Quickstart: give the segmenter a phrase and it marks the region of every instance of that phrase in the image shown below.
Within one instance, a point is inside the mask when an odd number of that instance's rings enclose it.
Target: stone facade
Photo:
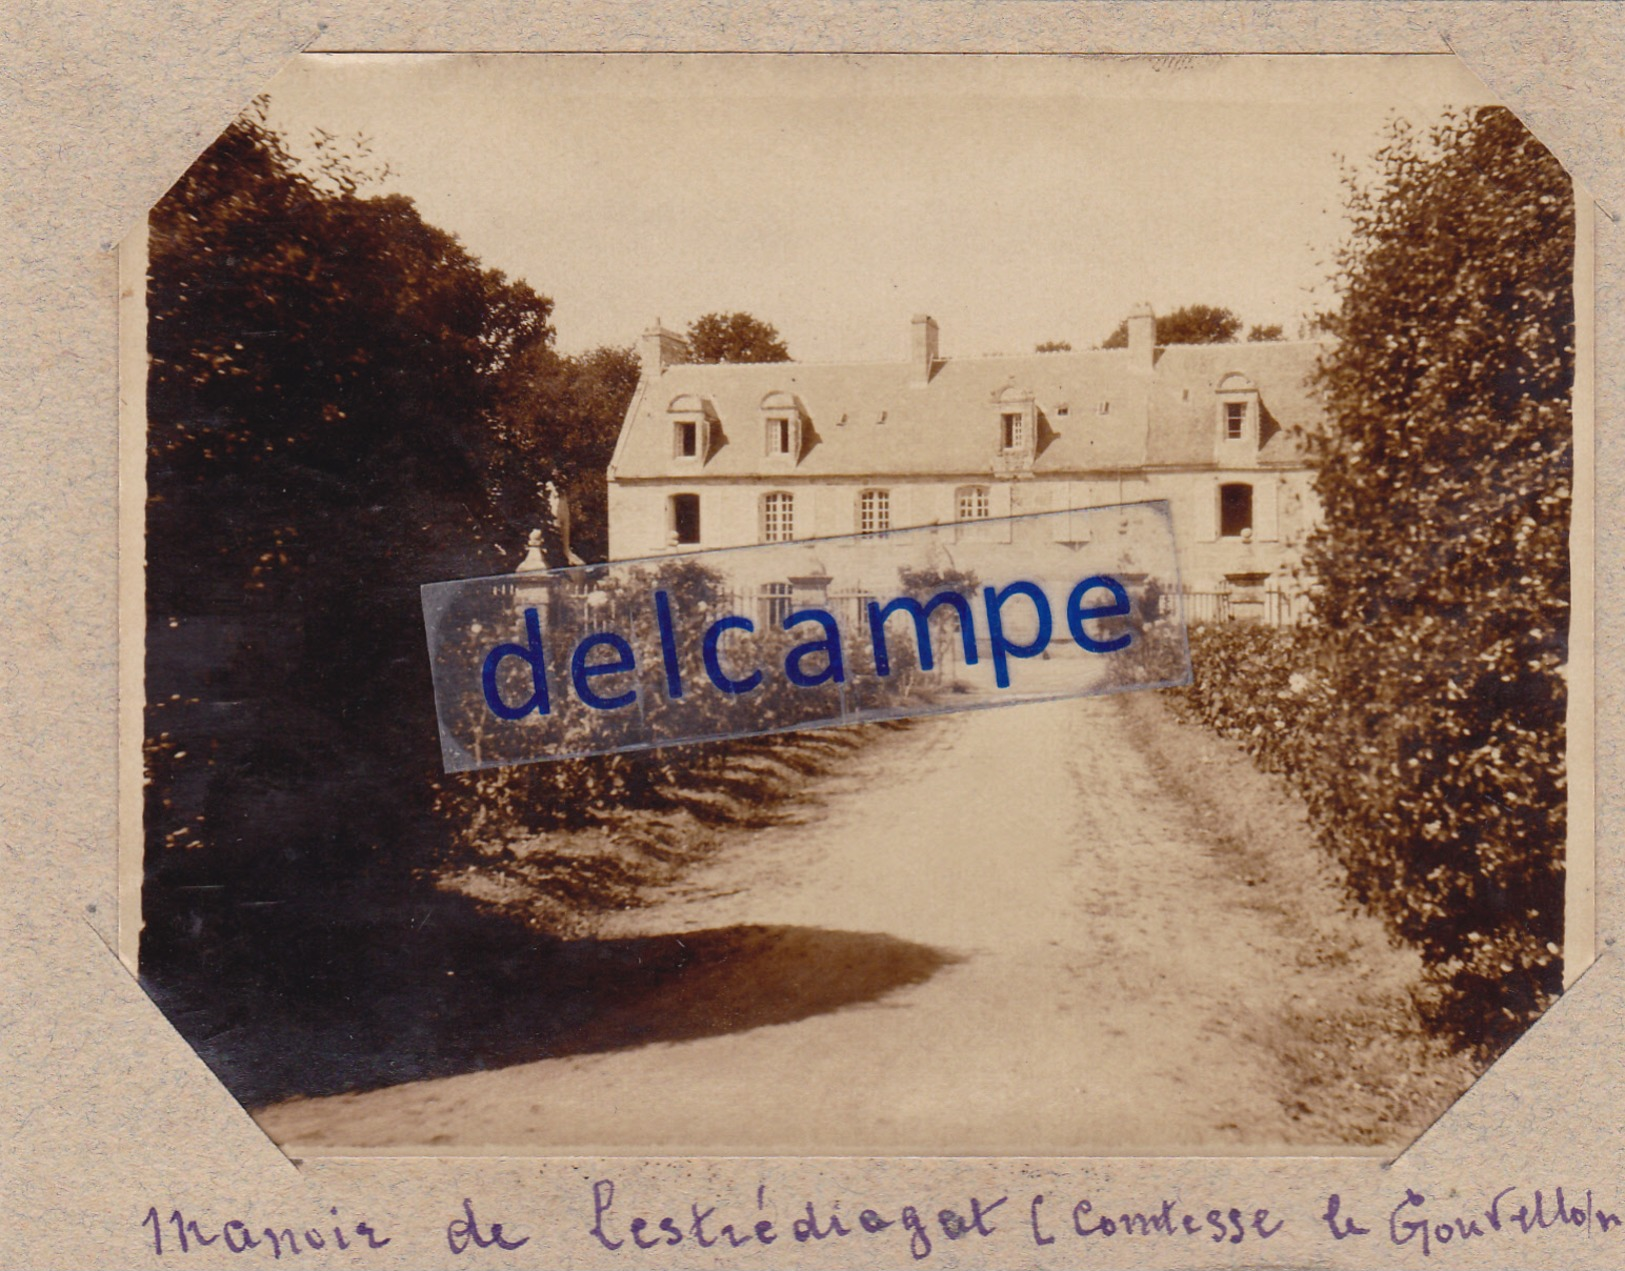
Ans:
[[[954,541],[982,545],[1011,538],[996,517],[1160,499],[1170,502],[1184,581],[1189,588],[1221,590],[1248,584],[1292,591],[1302,546],[1318,515],[1310,466],[1298,432],[1317,428],[1322,417],[1307,384],[1320,346],[1306,342],[1153,346],[1150,312],[1131,316],[1127,349],[943,360],[935,321],[916,317],[906,362],[845,364],[688,364],[682,339],[657,327],[643,335],[643,373],[608,474],[611,556],[617,559],[954,522]],[[1088,532],[1060,521],[1050,531],[1059,538]]]

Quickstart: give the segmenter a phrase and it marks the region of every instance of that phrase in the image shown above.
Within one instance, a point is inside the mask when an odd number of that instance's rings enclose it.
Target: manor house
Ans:
[[[1184,586],[1223,593],[1238,585],[1296,591],[1294,569],[1317,514],[1310,463],[1298,430],[1316,428],[1322,416],[1307,383],[1320,346],[1310,342],[1156,346],[1152,312],[1143,306],[1129,318],[1126,349],[943,359],[935,320],[915,317],[907,361],[872,363],[692,364],[681,337],[657,325],[641,337],[642,374],[607,474],[611,559],[952,523],[967,541],[1009,540],[1006,527],[974,523],[1018,514],[1162,499],[1170,502]],[[1052,536],[1088,533],[1065,518],[1055,519]]]

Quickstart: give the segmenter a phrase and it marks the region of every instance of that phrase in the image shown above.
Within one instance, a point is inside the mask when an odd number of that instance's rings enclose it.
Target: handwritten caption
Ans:
[[[663,1253],[680,1246],[759,1251],[780,1242],[861,1244],[895,1242],[916,1262],[925,1262],[946,1244],[983,1241],[1044,1247],[1058,1244],[1160,1238],[1227,1245],[1262,1244],[1290,1230],[1314,1240],[1363,1241],[1400,1248],[1425,1260],[1452,1243],[1535,1236],[1557,1229],[1586,1235],[1611,1233],[1622,1225],[1619,1214],[1598,1204],[1592,1190],[1504,1188],[1476,1202],[1447,1205],[1408,1187],[1394,1203],[1359,1214],[1334,1191],[1313,1218],[1282,1214],[1267,1206],[1159,1197],[1155,1202],[1127,1206],[1096,1195],[1063,1196],[1040,1191],[1023,1194],[970,1195],[943,1203],[870,1205],[797,1199],[784,1207],[760,1184],[751,1203],[692,1201],[680,1208],[639,1206],[613,1178],[590,1180],[575,1217],[547,1233],[553,1240],[585,1240],[623,1258],[657,1264]],[[394,1239],[369,1221],[341,1219],[337,1207],[314,1225],[203,1220],[175,1208],[165,1217],[154,1204],[140,1221],[153,1254],[161,1259],[220,1247],[234,1254],[256,1253],[274,1260],[341,1251],[383,1249]],[[467,1196],[443,1224],[444,1241],[452,1256],[475,1250],[518,1251],[539,1232],[508,1215],[493,1221]]]

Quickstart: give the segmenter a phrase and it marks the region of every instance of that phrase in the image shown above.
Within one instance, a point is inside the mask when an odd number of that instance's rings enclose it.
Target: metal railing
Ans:
[[[1273,588],[1251,593],[1225,589],[1210,590],[1181,587],[1185,620],[1189,624],[1208,622],[1225,622],[1244,618],[1273,626],[1293,626],[1307,615],[1309,604],[1308,597],[1295,595]],[[1257,599],[1248,599],[1249,594]]]

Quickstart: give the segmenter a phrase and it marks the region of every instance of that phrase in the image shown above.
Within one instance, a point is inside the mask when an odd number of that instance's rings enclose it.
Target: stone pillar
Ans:
[[[1230,609],[1232,620],[1262,622],[1265,616],[1265,589],[1269,576],[1268,572],[1238,572],[1225,574],[1225,580],[1230,592]]]
[[[912,319],[910,360],[912,382],[918,386],[929,383],[939,357],[938,324],[929,315],[919,314]]]
[[[641,370],[644,377],[655,378],[667,367],[689,361],[690,351],[687,342],[681,335],[665,328],[657,317],[653,326],[643,332],[640,340],[639,349]]]
[[[1152,370],[1154,365],[1155,333],[1155,317],[1149,304],[1140,304],[1132,311],[1127,320],[1127,336],[1130,365],[1133,369],[1148,372]]]

